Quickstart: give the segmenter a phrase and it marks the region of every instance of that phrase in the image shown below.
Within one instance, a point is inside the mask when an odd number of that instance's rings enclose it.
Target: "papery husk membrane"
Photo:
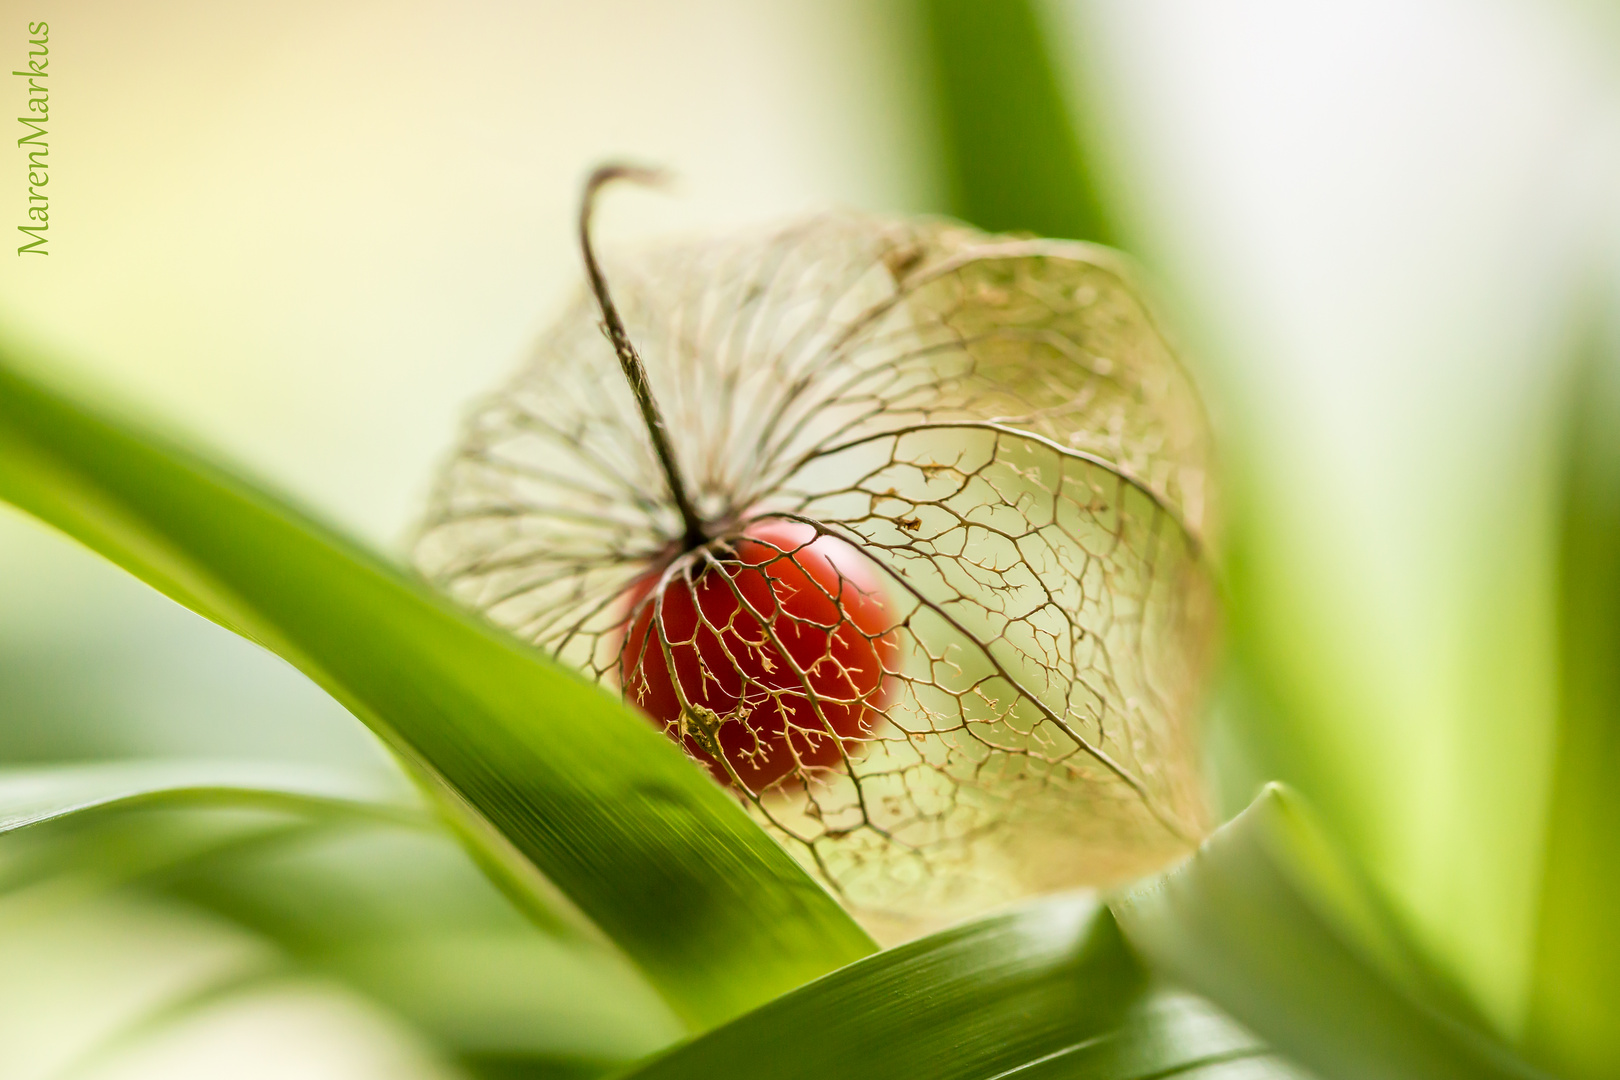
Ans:
[[[518,635],[622,693],[626,639],[649,574],[693,584],[725,571],[724,555],[753,523],[784,518],[852,545],[870,562],[892,612],[883,640],[892,670],[864,693],[883,719],[833,767],[796,767],[763,791],[734,784],[756,817],[883,939],[896,940],[1035,892],[1119,880],[1154,869],[1187,850],[1207,828],[1191,737],[1216,620],[1205,551],[1210,530],[1209,447],[1205,418],[1191,384],[1118,255],[1089,245],[989,236],[953,223],[826,215],[767,233],[669,246],[604,264],[673,436],[678,463],[715,538],[705,550],[678,553],[682,524],[591,299],[583,295],[550,330],[518,377],[474,412],[462,444],[442,475],[414,553],[423,574]],[[816,696],[812,687],[754,680],[742,697]],[[806,737],[834,738],[809,703]],[[754,613],[761,627],[792,616],[780,606]],[[747,725],[747,708],[703,722]]]

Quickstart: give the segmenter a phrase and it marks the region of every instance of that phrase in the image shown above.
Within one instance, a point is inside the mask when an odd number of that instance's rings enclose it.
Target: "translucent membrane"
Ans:
[[[899,938],[1039,890],[1112,881],[1152,869],[1188,848],[1206,829],[1190,735],[1214,622],[1206,563],[1208,434],[1194,390],[1116,255],[1087,245],[988,236],[952,223],[831,215],[765,234],[669,247],[604,267],[712,542],[681,552],[682,523],[590,297],[581,296],[510,385],[477,409],[438,486],[414,553],[420,569],[459,599],[636,701],[749,804],[756,816],[883,938]]]

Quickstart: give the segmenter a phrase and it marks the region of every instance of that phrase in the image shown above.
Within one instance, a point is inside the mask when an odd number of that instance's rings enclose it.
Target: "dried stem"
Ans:
[[[590,238],[590,224],[596,197],[601,188],[615,180],[626,179],[645,184],[655,184],[664,180],[664,174],[656,170],[621,164],[598,166],[585,185],[579,216],[579,237],[588,279],[602,316],[604,328],[614,348],[624,375],[637,402],[654,450],[664,473],[673,502],[682,519],[684,550],[693,550],[708,542],[709,537],[684,485],[674,454],[665,421],[652,394],[644,365],[626,331],[622,320],[612,300],[605,278],[595,257]]]

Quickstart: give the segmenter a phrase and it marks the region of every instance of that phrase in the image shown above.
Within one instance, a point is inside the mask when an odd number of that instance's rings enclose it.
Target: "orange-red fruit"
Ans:
[[[891,609],[872,566],[851,546],[802,523],[774,519],[748,527],[728,558],[693,571],[694,582],[674,579],[659,597],[652,595],[661,574],[649,574],[631,594],[632,618],[620,664],[627,695],[727,784],[732,774],[691,732],[680,735],[681,691],[687,702],[726,719],[716,734],[720,752],[743,785],[756,792],[791,774],[804,776],[839,765],[874,733],[892,694],[898,648]],[[649,633],[656,617],[662,633]]]

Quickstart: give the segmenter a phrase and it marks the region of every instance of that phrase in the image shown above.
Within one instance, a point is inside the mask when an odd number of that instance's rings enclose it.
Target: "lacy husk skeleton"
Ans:
[[[1117,879],[1158,865],[1196,840],[1205,827],[1188,727],[1206,664],[1213,606],[1204,555],[1209,447],[1205,419],[1191,385],[1116,254],[1090,245],[986,235],[954,222],[828,214],[755,235],[672,245],[606,264],[605,274],[668,431],[667,450],[687,489],[676,498],[655,437],[588,292],[546,333],[533,359],[505,389],[478,408],[440,481],[414,553],[423,574],[512,632],[629,696],[628,627],[675,582],[692,589],[724,569],[745,529],[784,518],[851,544],[872,564],[888,610],[882,683],[859,692],[883,713],[866,739],[837,739],[822,714],[837,704],[805,676],[759,679],[756,665],[733,663],[739,706],[726,716],[684,710],[681,733],[714,732],[787,693],[811,704],[789,713],[808,739],[836,739],[841,750],[833,766],[794,760],[773,783],[753,791],[733,769],[732,786],[766,827],[885,937],[897,937],[1034,891]],[[655,607],[651,646],[670,648]],[[752,611],[767,630],[791,613]],[[753,751],[793,754],[792,741]]]

